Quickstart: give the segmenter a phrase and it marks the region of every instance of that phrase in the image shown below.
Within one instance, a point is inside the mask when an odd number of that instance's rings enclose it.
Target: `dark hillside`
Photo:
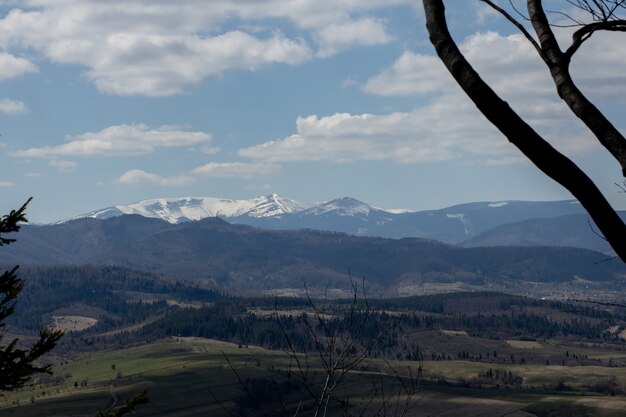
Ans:
[[[403,282],[444,282],[469,281],[478,283],[502,281],[564,282],[580,278],[597,282],[613,282],[623,280],[626,275],[626,267],[618,262],[601,262],[606,255],[583,249],[544,247],[495,247],[463,248],[422,239],[408,238],[399,240],[350,236],[338,233],[305,230],[297,231],[270,231],[230,224],[215,218],[175,225],[138,216],[123,216],[105,220],[81,220],[55,226],[25,226],[19,240],[5,251],[5,262],[42,265],[94,263],[121,266],[160,273],[175,278],[190,279],[236,290],[268,290],[282,288],[303,288],[305,281],[310,286],[320,288],[346,288],[349,284],[347,273],[349,268],[356,277],[366,276],[370,283],[386,289],[393,288]]]

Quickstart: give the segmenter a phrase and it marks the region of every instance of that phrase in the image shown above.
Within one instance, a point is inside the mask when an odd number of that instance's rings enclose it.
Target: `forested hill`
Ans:
[[[193,280],[232,290],[269,290],[281,288],[303,288],[305,281],[310,287],[336,288],[349,286],[348,269],[357,277],[365,276],[371,284],[387,289],[424,282],[448,282],[459,281],[477,283],[511,281],[556,282],[579,280],[616,282],[625,280],[626,266],[618,262],[604,262],[606,255],[583,249],[547,247],[523,247],[463,248],[422,239],[390,239],[348,236],[344,234],[305,230],[297,231],[266,231],[247,226],[229,224],[216,218],[173,225],[159,220],[130,215],[104,220],[84,219],[53,226],[25,226],[19,234],[17,242],[3,250],[3,262],[35,265],[86,264],[119,265],[135,269],[160,273],[172,278]]]
[[[168,281],[154,274],[113,266],[90,266],[57,266],[23,267],[18,270],[20,277],[24,279],[26,285],[18,298],[14,314],[10,316],[9,324],[20,329],[37,331],[45,324],[51,324],[54,316],[76,316],[92,318],[98,321],[95,330],[107,330],[143,321],[154,315],[161,315],[173,305],[185,305],[192,302],[196,305],[203,305],[223,297],[217,292],[200,288],[189,283]]]

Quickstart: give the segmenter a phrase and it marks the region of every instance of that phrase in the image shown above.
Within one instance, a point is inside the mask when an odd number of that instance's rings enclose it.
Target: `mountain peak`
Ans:
[[[258,218],[263,217],[275,217],[280,216],[283,214],[292,213],[304,210],[307,206],[294,200],[283,197],[275,193],[274,193],[254,199],[248,201],[254,202],[254,206],[245,214],[249,216]]]
[[[236,200],[211,197],[184,197],[149,199],[126,205],[118,205],[94,211],[81,215],[75,218],[88,218],[103,219],[120,216],[126,214],[138,214],[146,217],[159,218],[170,223],[177,223],[200,220],[209,217],[217,217],[228,218],[246,216],[257,218],[266,217],[275,217],[284,214],[304,210],[307,206],[297,201],[282,197],[274,192],[268,195],[246,200]]]
[[[361,201],[351,197],[346,196],[340,198],[334,199],[314,206],[307,210],[310,214],[314,214],[318,215],[330,213],[341,216],[369,215],[370,211],[377,209]]]

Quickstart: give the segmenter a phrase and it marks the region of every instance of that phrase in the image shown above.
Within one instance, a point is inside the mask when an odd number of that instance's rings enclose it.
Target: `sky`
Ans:
[[[514,200],[560,200],[572,196],[537,170],[478,113],[436,57],[426,33],[421,2],[414,0],[102,0],[0,0],[0,213],[5,213],[34,196],[28,211],[31,222],[52,222],[104,207],[160,197],[205,196],[240,199],[275,193],[310,204],[348,195],[382,208],[436,209],[464,202]],[[626,197],[615,184],[622,183],[619,166],[558,98],[547,70],[531,46],[510,23],[478,0],[446,2],[449,27],[461,50],[486,81],[545,138],[584,168],[616,208],[626,209]],[[586,95],[623,131],[626,127],[626,43],[619,33],[597,33],[579,50],[571,66],[574,79]],[[549,7],[586,19],[564,1],[554,1]],[[567,45],[572,28],[555,29],[562,45]],[[552,14],[551,19],[563,24],[564,15]]]

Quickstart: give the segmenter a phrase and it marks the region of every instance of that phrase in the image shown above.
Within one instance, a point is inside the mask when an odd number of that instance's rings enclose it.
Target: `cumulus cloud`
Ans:
[[[547,68],[534,49],[522,35],[513,35],[505,36],[495,32],[485,32],[469,36],[458,45],[466,58],[492,88],[507,99],[526,107],[545,101],[560,102]],[[573,77],[582,90],[602,99],[623,98],[626,93],[626,73],[617,69],[626,67],[626,44],[614,33],[602,33],[593,36],[574,57],[571,66]],[[391,67],[370,78],[361,88],[367,93],[384,96],[405,96],[437,92],[442,93],[451,93],[459,90],[455,83],[436,56],[407,51],[396,60]]]
[[[23,102],[19,101],[12,100],[7,98],[2,98],[4,99],[0,99],[0,112],[9,115],[16,115],[23,114],[28,112],[28,108]]]
[[[384,70],[377,75],[371,78],[362,86],[362,90],[368,93],[383,96],[404,96],[436,92],[441,92],[442,90],[451,89],[452,85],[452,79],[441,62],[437,57],[430,55],[424,55],[407,51],[402,54],[393,64],[390,68]]]
[[[596,34],[582,46],[580,50],[574,55],[571,65],[572,76],[584,93],[595,100],[623,101],[626,96],[626,72],[622,70],[626,67],[626,45],[624,41],[623,33],[600,32]]]
[[[485,120],[472,103],[465,96],[448,94],[439,96],[426,105],[407,112],[398,112],[384,115],[362,114],[356,115],[341,113],[323,117],[313,116],[297,118],[296,133],[290,136],[239,150],[239,155],[267,162],[308,161],[326,161],[336,163],[364,160],[370,161],[385,160],[401,163],[425,163],[454,160],[463,161],[472,160],[491,165],[518,162],[519,152],[505,140],[497,130]],[[595,145],[583,135],[579,123],[568,118],[567,113],[546,108],[536,108],[531,120],[539,126],[541,132],[571,152],[585,152]]]
[[[467,102],[453,102],[444,99],[431,109],[418,108],[410,112],[400,112],[383,115],[364,114],[356,115],[340,113],[325,117],[311,116],[298,118],[296,122],[297,132],[286,138],[267,142],[248,148],[240,149],[239,154],[246,157],[272,162],[285,161],[326,161],[338,163],[359,160],[389,160],[399,163],[422,163],[455,159],[467,153],[475,154],[506,155],[508,151],[501,141],[494,140],[494,128],[486,124],[477,125],[474,120],[475,116]]]
[[[202,178],[208,177],[217,178],[232,178],[247,179],[256,178],[273,174],[279,171],[280,167],[274,164],[252,163],[240,163],[236,162],[222,163],[211,162],[180,175],[167,177],[137,169],[130,170],[126,172],[115,181],[119,184],[128,185],[141,185],[176,186],[184,186],[193,183]]]
[[[113,1],[79,0],[27,0],[0,19],[0,45],[7,50],[25,48],[34,50],[55,63],[79,65],[85,68],[85,76],[103,92],[120,95],[164,96],[179,93],[207,78],[231,69],[253,70],[271,64],[297,65],[311,59],[317,46],[319,55],[327,56],[355,45],[376,45],[390,41],[384,22],[369,17],[365,14],[379,8],[411,4],[411,0],[340,0],[331,2],[280,0],[214,0],[199,3],[195,0],[119,0]],[[264,24],[265,19],[294,29],[298,35],[289,39],[277,31],[269,35],[247,33],[247,28]],[[31,62],[6,54],[6,58],[22,64],[22,72],[36,70]],[[304,37],[312,38],[318,45],[309,45]],[[7,66],[0,64],[0,80]],[[220,27],[226,23],[233,29],[225,31]]]
[[[163,177],[157,174],[147,172],[138,169],[134,169],[126,172],[116,180],[117,183],[125,185],[147,185],[170,186],[182,186],[191,184],[194,180],[193,178],[185,176]]]
[[[321,160],[335,162],[358,160],[389,160],[399,163],[420,163],[445,160],[460,160],[491,165],[516,164],[523,160],[516,149],[507,143],[502,137],[483,117],[460,89],[436,56],[406,51],[390,66],[368,80],[361,87],[366,93],[383,96],[423,96],[426,103],[410,112],[375,115],[336,114],[324,117],[312,116],[297,119],[295,134],[291,136],[240,150],[240,155],[266,161]],[[529,43],[520,35],[503,36],[493,31],[469,36],[460,45],[461,50],[486,81],[526,119],[546,139],[569,155],[579,155],[600,147],[558,97],[547,69]],[[626,45],[618,42],[602,42],[601,46],[594,46],[591,59],[574,62],[573,66],[583,88],[605,98],[624,97],[626,86],[626,75],[614,69],[626,66]],[[597,77],[609,81],[605,84],[590,81]],[[594,65],[602,68],[594,71]]]
[[[342,50],[350,47],[354,45],[367,46],[388,44],[393,38],[387,33],[384,25],[381,21],[369,18],[365,18],[356,21],[332,24],[322,28],[314,36],[319,46],[318,56],[323,57],[327,57],[335,54]]]
[[[73,161],[61,160],[54,159],[50,161],[49,162],[49,166],[59,171],[59,172],[68,173],[73,172],[77,170],[78,165],[77,163]]]
[[[297,64],[307,61],[311,56],[311,50],[301,41],[288,40],[279,34],[267,39],[257,39],[243,32],[234,31],[210,38],[188,37],[172,37],[157,35],[148,36],[132,34],[110,36],[104,56],[94,57],[93,63],[88,64],[91,68],[85,74],[101,91],[118,95],[133,95],[164,96],[178,93],[210,76],[214,76],[232,68],[253,70],[272,63]],[[125,64],[126,59],[132,61]]]
[[[471,64],[496,91],[516,100],[533,97],[543,99],[554,95],[554,89],[547,69],[527,40],[521,35],[503,36],[494,32],[475,34],[466,38],[459,46],[461,50]],[[367,93],[385,96],[402,96],[432,93],[454,93],[460,90],[437,56],[427,54],[422,54],[406,51],[391,66],[367,81],[362,88]]]
[[[152,128],[144,124],[127,125],[127,124],[108,127],[98,132],[89,132],[69,138],[67,143],[55,146],[49,146],[12,152],[8,155],[15,157],[44,158],[52,158],[84,156],[120,156],[146,154],[152,153],[158,148],[181,147],[205,144],[211,141],[211,135],[203,132],[181,130],[174,126],[164,126]]]
[[[212,162],[196,168],[191,172],[194,174],[208,177],[227,178],[242,178],[246,179],[255,178],[259,176],[265,176],[273,174],[279,171],[280,167],[274,164],[260,163],[237,163],[239,162],[221,163]]]
[[[0,52],[0,81],[3,81],[21,76],[25,74],[37,72],[38,70],[36,66],[32,62],[27,59],[15,56],[5,52]]]

